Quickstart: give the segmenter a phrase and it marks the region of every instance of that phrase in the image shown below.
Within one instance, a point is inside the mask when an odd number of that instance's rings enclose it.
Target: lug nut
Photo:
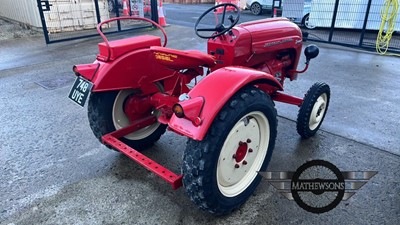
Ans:
[[[235,164],[235,168],[239,168],[240,167],[239,164]]]
[[[251,139],[247,139],[246,141],[247,143],[251,143]]]
[[[241,141],[239,142],[239,146],[244,145],[246,143]]]
[[[236,154],[232,154],[234,155],[231,157],[235,159],[236,158]]]
[[[248,150],[250,153],[254,151],[253,150],[252,148],[248,148],[250,149]]]
[[[242,163],[244,164],[242,165],[247,165],[247,161],[244,160]]]

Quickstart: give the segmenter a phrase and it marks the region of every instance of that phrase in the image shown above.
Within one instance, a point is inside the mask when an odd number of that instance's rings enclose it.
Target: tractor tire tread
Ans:
[[[330,89],[328,85],[326,83],[322,82],[317,82],[312,85],[309,89],[305,95],[304,100],[302,104],[298,113],[297,120],[297,124],[296,126],[298,134],[304,139],[306,139],[312,137],[318,130],[322,123],[324,119],[323,117],[319,125],[314,130],[310,130],[309,127],[309,120],[314,104],[310,104],[316,101],[321,94],[326,92],[328,96],[328,101],[324,117],[325,117],[327,110],[328,110],[330,94]]]
[[[98,140],[102,143],[102,136],[108,132],[110,128],[108,128],[108,122],[106,117],[104,113],[100,113],[100,112],[104,112],[107,110],[104,106],[106,105],[103,103],[107,100],[103,99],[109,96],[100,95],[95,93],[94,93],[89,96],[88,112],[88,117],[89,123],[93,133]],[[114,92],[112,94],[116,96],[117,94],[118,93]],[[109,148],[113,150],[118,151],[117,150],[110,148],[110,146],[106,146]]]
[[[216,215],[223,215],[228,214],[241,206],[244,202],[232,208],[227,208],[219,203],[214,195],[213,197],[212,183],[213,181],[208,171],[204,171],[206,167],[210,167],[210,165],[217,149],[213,148],[209,143],[216,143],[224,141],[219,137],[226,126],[226,122],[233,115],[237,115],[243,107],[246,107],[246,102],[253,101],[256,99],[259,101],[268,101],[270,106],[274,106],[273,102],[270,97],[262,91],[256,88],[251,88],[247,87],[242,89],[236,94],[231,99],[221,110],[215,119],[203,141],[199,141],[188,139],[183,162],[182,173],[184,174],[183,181],[186,191],[191,200],[200,208]],[[276,126],[271,126],[270,129],[275,129],[275,130],[270,132],[275,134],[271,139],[270,145],[274,146],[276,137]],[[276,109],[272,107],[271,111],[273,112],[276,124],[277,124]],[[207,138],[207,142],[205,145],[204,142]],[[255,186],[261,181],[258,180]]]

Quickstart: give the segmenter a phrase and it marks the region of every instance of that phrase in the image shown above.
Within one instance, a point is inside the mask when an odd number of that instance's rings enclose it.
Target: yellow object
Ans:
[[[161,60],[170,62],[174,62],[174,59],[176,59],[179,57],[176,55],[163,53],[161,52],[155,52],[155,56],[157,60]]]
[[[387,52],[394,30],[397,16],[398,16],[399,4],[398,0],[385,0],[384,6],[383,7],[381,11],[381,16],[382,20],[378,34],[376,42],[376,50],[379,54],[384,55],[400,56],[400,54],[388,53]],[[385,32],[385,26],[387,23],[387,28]]]

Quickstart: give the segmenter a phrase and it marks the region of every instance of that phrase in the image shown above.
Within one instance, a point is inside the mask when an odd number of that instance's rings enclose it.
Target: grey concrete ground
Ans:
[[[5,40],[12,38],[22,38],[36,36],[34,37],[39,37],[43,35],[43,33],[38,31],[39,30],[35,29],[28,25],[19,24],[15,22],[8,21],[1,17],[0,18],[0,41]]]
[[[330,108],[320,132],[310,140],[301,140],[295,131],[297,107],[277,104],[279,117],[278,136],[269,171],[294,171],[308,159],[326,159],[342,170],[358,171],[375,170],[379,172],[349,200],[341,203],[332,211],[319,215],[306,212],[293,202],[286,199],[264,180],[255,193],[241,208],[230,215],[222,217],[215,217],[198,209],[187,197],[183,188],[173,192],[169,185],[122,155],[106,149],[93,136],[86,117],[86,108],[81,108],[67,99],[67,94],[73,81],[71,69],[74,64],[92,62],[97,52],[97,39],[69,42],[45,46],[43,39],[33,38],[0,41],[0,103],[1,107],[0,122],[0,224],[205,224],[398,224],[400,216],[400,140],[399,136],[400,106],[399,102],[400,78],[399,58],[378,56],[374,54],[322,45],[320,56],[312,62],[310,70],[296,81],[286,84],[287,92],[302,96],[314,82],[323,81],[331,85],[332,95]],[[176,172],[180,172],[181,156],[185,146],[185,138],[168,131],[154,147],[145,151],[147,155]],[[205,50],[206,42],[196,37],[192,29],[171,25],[167,30],[170,38],[168,47]],[[43,88],[37,83],[51,85],[50,89]]]

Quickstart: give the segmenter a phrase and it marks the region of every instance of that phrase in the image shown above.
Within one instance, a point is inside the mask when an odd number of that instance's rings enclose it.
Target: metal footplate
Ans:
[[[160,177],[172,185],[172,188],[175,190],[182,186],[182,175],[178,175],[169,170],[146,156],[130,147],[122,142],[118,138],[130,133],[135,129],[133,125],[102,136],[102,140],[104,144],[108,145],[117,150],[123,153],[130,158],[135,161],[139,164]]]

